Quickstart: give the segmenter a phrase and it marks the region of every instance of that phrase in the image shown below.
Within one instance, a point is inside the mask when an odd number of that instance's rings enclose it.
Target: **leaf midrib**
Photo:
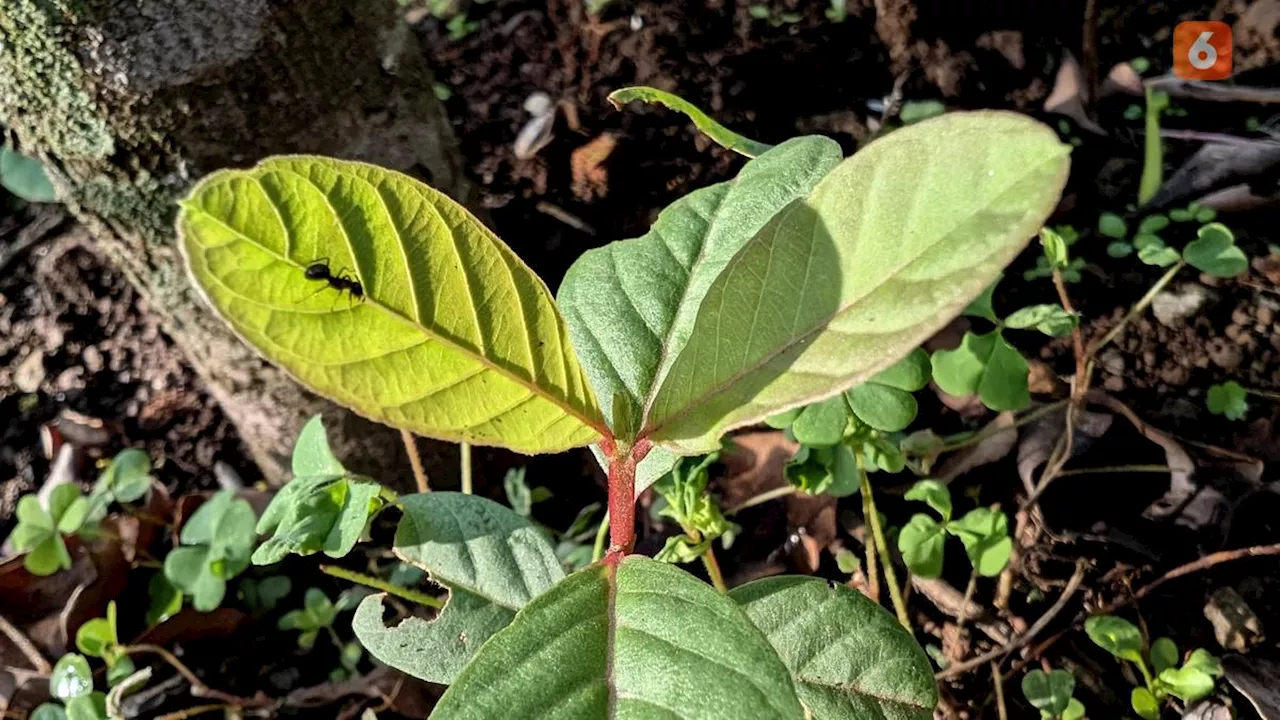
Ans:
[[[363,300],[388,315],[420,333],[429,340],[449,347],[557,406],[567,414],[579,419],[586,426],[603,435],[609,431],[602,421],[589,417],[560,398],[547,392],[531,380],[527,380],[446,336],[435,333],[419,322],[413,320],[379,302],[375,298],[366,295]],[[304,270],[301,265],[245,235],[216,216],[191,203],[182,202],[184,210],[207,218],[245,242],[282,263]],[[255,302],[230,286],[220,282],[226,289],[246,301]],[[258,186],[262,188],[258,175],[250,176]],[[274,208],[275,204],[264,191],[268,203]],[[348,248],[352,251],[350,238],[347,237]],[[209,247],[200,242],[202,251]],[[278,311],[278,306],[267,305]],[[566,375],[566,387],[570,380]],[[211,271],[210,276],[217,277]],[[286,237],[289,232],[286,226]],[[353,270],[359,273],[358,267]]]
[[[825,330],[835,318],[855,308],[905,269],[918,261],[954,232],[954,228],[937,241],[903,263],[891,273],[887,273],[881,281],[844,307],[838,308],[806,332],[781,345],[752,365],[741,369],[695,398],[684,403],[682,408],[667,416],[661,424],[650,427],[639,434],[641,438],[650,436],[704,404],[706,400],[723,392],[744,377],[760,369],[801,342]],[[985,211],[1018,186],[1021,181],[1043,167],[1059,158],[1055,156],[1035,166],[997,196],[973,212],[973,214]],[[721,276],[730,271],[732,267],[743,260],[745,245],[734,257],[722,272]],[[805,202],[783,211],[788,214],[796,212]],[[808,399],[791,405],[792,408],[814,400]],[[789,408],[778,408],[778,413]],[[991,256],[983,257],[979,264]],[[868,374],[874,374],[877,369]]]

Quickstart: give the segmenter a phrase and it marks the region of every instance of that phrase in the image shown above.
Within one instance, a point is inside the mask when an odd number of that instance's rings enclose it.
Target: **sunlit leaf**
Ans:
[[[1235,244],[1234,234],[1222,223],[1211,223],[1199,228],[1197,239],[1192,241],[1184,248],[1183,256],[1188,263],[1197,269],[1218,277],[1234,277],[1248,270],[1248,260],[1244,253]]]
[[[593,394],[571,348],[563,322],[545,285],[511,250],[460,205],[409,176],[364,164],[316,157],[292,156],[267,159],[252,169],[216,172],[199,182],[183,202],[178,224],[182,250],[195,283],[215,309],[254,347],[317,392],[378,421],[425,436],[504,447],[528,453],[557,451],[595,441],[604,425]],[[358,281],[361,298],[308,278],[307,269],[321,264],[350,291]]]
[[[978,395],[984,405],[994,410],[1020,410],[1030,403],[1028,384],[1029,365],[1018,350],[1008,343],[997,330],[981,335],[966,331],[960,347],[953,350],[938,350],[932,356],[933,377],[939,388],[948,393],[959,396]]]
[[[635,86],[616,90],[607,97],[616,108],[621,108],[629,102],[638,101],[661,104],[688,116],[698,129],[720,145],[748,157],[756,157],[769,150],[772,146],[746,138],[729,130],[691,103],[676,95],[656,88],[643,86]]]

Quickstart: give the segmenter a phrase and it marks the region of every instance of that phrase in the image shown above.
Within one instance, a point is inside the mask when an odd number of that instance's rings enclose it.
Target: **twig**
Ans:
[[[126,645],[122,649],[125,654],[154,654],[158,655],[188,681],[191,687],[190,693],[196,697],[206,697],[218,700],[224,704],[240,707],[264,707],[273,704],[274,700],[261,694],[251,698],[242,697],[211,688],[173,654],[163,647],[148,644]]]
[[[320,570],[326,574],[379,590],[406,600],[437,609],[444,608],[444,602],[433,596],[406,588],[401,587],[375,577],[349,570],[338,566],[328,565],[320,565]]]
[[[1063,399],[1037,408],[1027,413],[1009,425],[997,426],[993,423],[977,433],[963,440],[945,444],[938,449],[939,453],[948,452],[964,448],[981,442],[991,437],[1033,422],[1060,409],[1068,403],[1070,399]]]
[[[978,574],[976,566],[972,571],[965,591],[961,605],[961,612],[957,620],[957,628],[962,630],[969,615],[972,598],[975,591]]]
[[[887,544],[874,501],[874,497],[868,476],[865,470],[861,453],[855,453],[855,459],[865,506],[869,512],[866,520],[871,528],[883,571],[886,584],[888,585],[891,601],[900,622],[909,633],[913,631],[896,575],[891,553]]]
[[[865,521],[863,531],[863,537],[865,553],[865,562],[868,596],[877,604],[881,603],[880,585],[876,545],[873,532],[870,527],[869,521]],[[869,518],[875,507],[868,503],[865,494],[863,500],[863,508],[864,518]]]
[[[1075,401],[1083,395],[1085,378],[1086,357],[1081,331],[1077,323],[1072,329],[1073,352],[1076,366],[1075,380],[1072,387],[1071,398]],[[1053,282],[1063,308],[1068,313],[1074,316],[1076,312],[1069,297],[1061,271],[1055,267],[1053,271]],[[1095,0],[1090,0],[1091,4]]]
[[[977,667],[1000,658],[1026,645],[1058,615],[1079,587],[1085,574],[1085,563],[1078,561],[1074,572],[1063,591],[1053,606],[1022,634],[1004,645],[967,661],[952,665],[934,675],[936,679],[941,680],[959,676]]]
[[[1245,548],[1215,552],[1193,561],[1174,568],[1127,597],[1090,614],[1095,615],[1109,614],[1145,597],[1165,583],[1174,579],[1199,572],[1222,563],[1253,557],[1280,555],[1280,543],[1268,545],[1254,546]]]
[[[725,516],[731,516],[741,511],[764,503],[779,498],[785,497],[796,492],[796,487],[789,484],[765,491],[749,498],[725,511]]]
[[[1127,324],[1144,311],[1154,298],[1177,274],[1187,263],[1179,259],[1147,292],[1109,332],[1098,341],[1090,344],[1087,354],[1091,366],[1094,358],[1100,350],[1113,340]]]
[[[592,236],[596,236],[596,230],[591,225],[560,207],[545,201],[541,201],[536,204],[535,209],[585,234]]]
[[[471,448],[470,443],[463,441],[460,445],[460,462],[461,484],[461,491],[465,494],[472,494],[472,471]]]
[[[400,429],[401,437],[410,461],[416,484],[419,493],[426,493],[430,491],[428,477],[423,467],[414,436],[408,430]]]
[[[40,210],[27,225],[20,230],[12,244],[7,248],[0,247],[0,271],[3,271],[6,266],[28,248],[44,239],[48,234],[59,226],[67,217],[66,211],[59,207]]]
[[[52,674],[52,666],[28,637],[8,620],[4,615],[0,613],[0,629],[19,649],[37,672],[46,676]]]
[[[999,720],[1008,720],[1007,709],[1003,689],[1003,677],[1000,670],[998,662],[992,660],[991,664],[992,674]]]
[[[1142,465],[1123,465],[1068,469],[1060,471],[1057,475],[1061,477],[1077,475],[1116,473],[1170,473],[1174,471],[1171,467],[1164,465]]]

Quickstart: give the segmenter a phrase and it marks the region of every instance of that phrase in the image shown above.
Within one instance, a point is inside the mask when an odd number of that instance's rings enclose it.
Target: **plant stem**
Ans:
[[[607,509],[595,535],[592,557],[592,564],[599,562],[604,555],[605,549],[605,541],[610,524],[610,516]]]
[[[223,704],[207,704],[192,707],[166,714],[156,719],[159,720],[185,720],[203,714],[214,712],[220,710],[227,710],[236,709],[232,706]]]
[[[460,445],[460,461],[461,483],[461,491],[465,494],[472,494],[472,472],[471,445],[467,442],[463,441]]]
[[[1069,403],[1069,399],[1063,399],[1037,408],[1016,419],[1012,424],[1001,427],[988,426],[981,431],[963,440],[945,444],[939,448],[939,453],[948,452],[977,444],[993,436],[1030,423],[1052,413]]]
[[[727,588],[712,546],[709,545],[705,553],[701,555],[702,562],[714,587],[723,594],[729,592]]]
[[[444,602],[434,596],[398,586],[378,578],[337,566],[329,565],[320,565],[320,570],[326,574],[379,590],[406,600],[437,609],[444,608]]]
[[[1003,689],[1004,680],[1000,670],[998,662],[992,660],[991,664],[992,674],[996,700],[997,712],[999,720],[1008,720],[1007,709]]]
[[[976,584],[978,577],[978,570],[974,568],[971,573],[963,598],[961,605],[960,614],[957,620],[957,629],[963,629],[964,625],[970,614],[970,605],[974,593],[976,589]]]
[[[410,461],[416,484],[419,493],[426,493],[430,491],[428,478],[423,467],[414,436],[408,430],[400,429],[401,437]]]
[[[871,528],[886,582],[889,589],[891,601],[900,622],[909,633],[913,631],[901,593],[901,587],[898,582],[891,554],[883,532],[869,479],[864,467],[862,453],[855,453],[855,458],[865,507],[868,511],[867,521]]]
[[[647,439],[640,439],[633,447],[607,437],[600,442],[609,460],[608,465],[608,510],[610,521],[610,546],[603,560],[608,564],[616,565],[624,556],[632,551],[635,539],[635,478],[637,465],[649,451],[651,444]]]
[[[1090,344],[1087,354],[1091,363],[1098,352],[1116,337],[1125,326],[1149,306],[1155,296],[1161,291],[1186,264],[1184,260],[1179,260],[1165,273],[1129,311],[1116,326],[1111,329],[1101,340]]]
[[[796,487],[788,484],[768,490],[751,497],[735,506],[725,511],[725,516],[731,516],[741,511],[772,500],[790,495],[796,492]]]
[[[0,614],[0,630],[22,653],[35,671],[43,675],[48,675],[52,673],[52,666],[27,636],[20,630],[9,622],[4,616]]]
[[[1076,475],[1115,473],[1172,473],[1174,468],[1164,465],[1138,465],[1105,466],[1062,470],[1057,473],[1057,477],[1062,477]]]

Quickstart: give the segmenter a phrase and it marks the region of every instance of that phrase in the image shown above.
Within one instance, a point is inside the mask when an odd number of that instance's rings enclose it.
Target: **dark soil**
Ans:
[[[952,108],[1012,107],[1058,125],[1060,117],[1042,112],[1066,49],[1079,58],[1086,40],[1097,49],[1085,73],[1141,56],[1151,59],[1152,75],[1166,70],[1170,29],[1179,19],[1240,18],[1265,2],[1099,3],[1095,23],[1083,23],[1084,3],[849,1],[849,16],[838,24],[824,16],[825,3],[778,0],[769,4],[772,17],[798,12],[798,21],[776,25],[751,17],[747,2],[612,2],[594,19],[577,0],[497,1],[465,5],[476,31],[452,41],[443,21],[417,13],[415,27],[451,97],[446,103],[482,207],[495,229],[553,288],[582,251],[645,232],[662,208],[686,192],[733,177],[744,160],[700,136],[683,117],[659,107],[612,108],[605,97],[616,88],[643,83],[678,92],[736,131],[769,143],[808,132],[830,135],[851,152],[872,136],[896,84],[905,100],[942,99]],[[1257,397],[1248,423],[1229,423],[1204,409],[1208,385],[1231,379],[1256,390],[1280,390],[1280,286],[1262,267],[1243,279],[1216,281],[1186,273],[1169,289],[1207,293],[1204,305],[1183,321],[1165,325],[1146,313],[1100,359],[1096,384],[1187,445],[1216,492],[1211,523],[1181,514],[1155,519],[1146,511],[1170,489],[1168,475],[1105,474],[1063,478],[1041,500],[1046,512],[1029,523],[1040,540],[1027,550],[1028,573],[1014,584],[1007,620],[1031,623],[1061,591],[1078,558],[1090,567],[1077,609],[1111,603],[1169,568],[1216,550],[1278,541],[1277,498],[1266,483],[1280,458],[1280,405]],[[230,426],[127,280],[94,253],[91,240],[65,228],[10,263],[0,276],[0,490],[0,537],[9,532],[16,497],[36,489],[49,471],[40,429],[70,411],[102,422],[106,432],[86,460],[109,456],[121,447],[144,447],[173,497],[218,487],[214,467],[220,462],[250,483],[257,479]],[[1135,196],[1142,160],[1141,120],[1124,120],[1124,110],[1141,99],[1116,94],[1099,100],[1097,118],[1105,137],[1068,122],[1063,136],[1081,138],[1067,194],[1053,222],[1073,224],[1083,236],[1072,252],[1088,261],[1082,280],[1069,288],[1089,338],[1106,332],[1161,273],[1136,261],[1109,259],[1094,228],[1099,211],[1124,212]],[[720,560],[731,583],[786,570],[848,580],[833,561],[836,544],[861,553],[861,503],[793,498],[752,508],[735,518],[745,529]],[[323,682],[337,659],[334,647],[303,655],[269,622],[240,617],[219,637],[181,639],[188,663],[230,692],[279,694]],[[1280,626],[1274,561],[1255,558],[1168,586],[1137,606],[1153,635],[1172,635],[1182,648],[1203,647],[1222,653],[1201,610],[1214,589],[1233,586],[1270,627]],[[546,486],[554,496],[535,507],[538,521],[562,530],[585,504],[603,500],[602,476],[587,452],[529,459],[498,451],[476,451],[476,491],[501,501],[506,470],[527,464],[530,486]],[[1111,662],[1078,633],[1066,633],[1042,658],[1075,671],[1093,717],[1120,717],[1128,699]],[[1018,457],[1032,443],[1033,425],[1005,455],[953,481],[958,513],[978,504],[998,504],[1012,515],[1023,489]],[[1165,453],[1117,414],[1108,431],[1074,456],[1070,468],[1166,463]],[[915,599],[920,638],[954,661],[993,646],[973,628],[963,631],[924,600]],[[1243,134],[1247,117],[1269,114],[1257,106],[1178,101],[1186,115],[1169,118],[1166,127]],[[519,160],[512,145],[529,116],[521,105],[536,90],[560,103],[551,141],[534,156]],[[952,717],[995,717],[990,675],[982,671],[943,686]],[[1050,283],[1020,281],[1038,251],[1033,246],[1009,271],[996,299],[1000,310],[1058,300]],[[980,427],[990,416],[922,392],[919,426],[945,433]],[[1009,338],[1059,378],[1074,371],[1070,342],[1017,332]],[[1224,216],[1250,256],[1265,257],[1277,237],[1273,213]],[[1265,73],[1280,57],[1280,44],[1263,32],[1241,41],[1238,65]],[[308,584],[335,595],[344,585],[316,572],[314,562],[294,561],[282,570],[295,581],[286,605],[296,606]],[[899,498],[905,476],[876,476],[884,514],[898,524],[920,509]],[[758,491],[728,459],[714,479],[728,506]],[[657,550],[670,529],[643,512],[640,551]],[[1198,144],[1167,141],[1166,168],[1179,168]],[[352,557],[361,570],[389,565],[387,557]],[[1013,718],[1031,712],[1008,682]],[[296,717],[335,717],[337,706],[294,712]],[[1049,382],[1037,401],[1061,397],[1062,384]],[[992,608],[991,584],[983,584],[976,601]],[[145,582],[124,596],[145,604]],[[1247,465],[1208,446],[1265,462]],[[1242,718],[1252,712],[1238,694],[1233,698]],[[967,573],[944,578],[963,591]],[[960,554],[947,567],[965,568]]]

